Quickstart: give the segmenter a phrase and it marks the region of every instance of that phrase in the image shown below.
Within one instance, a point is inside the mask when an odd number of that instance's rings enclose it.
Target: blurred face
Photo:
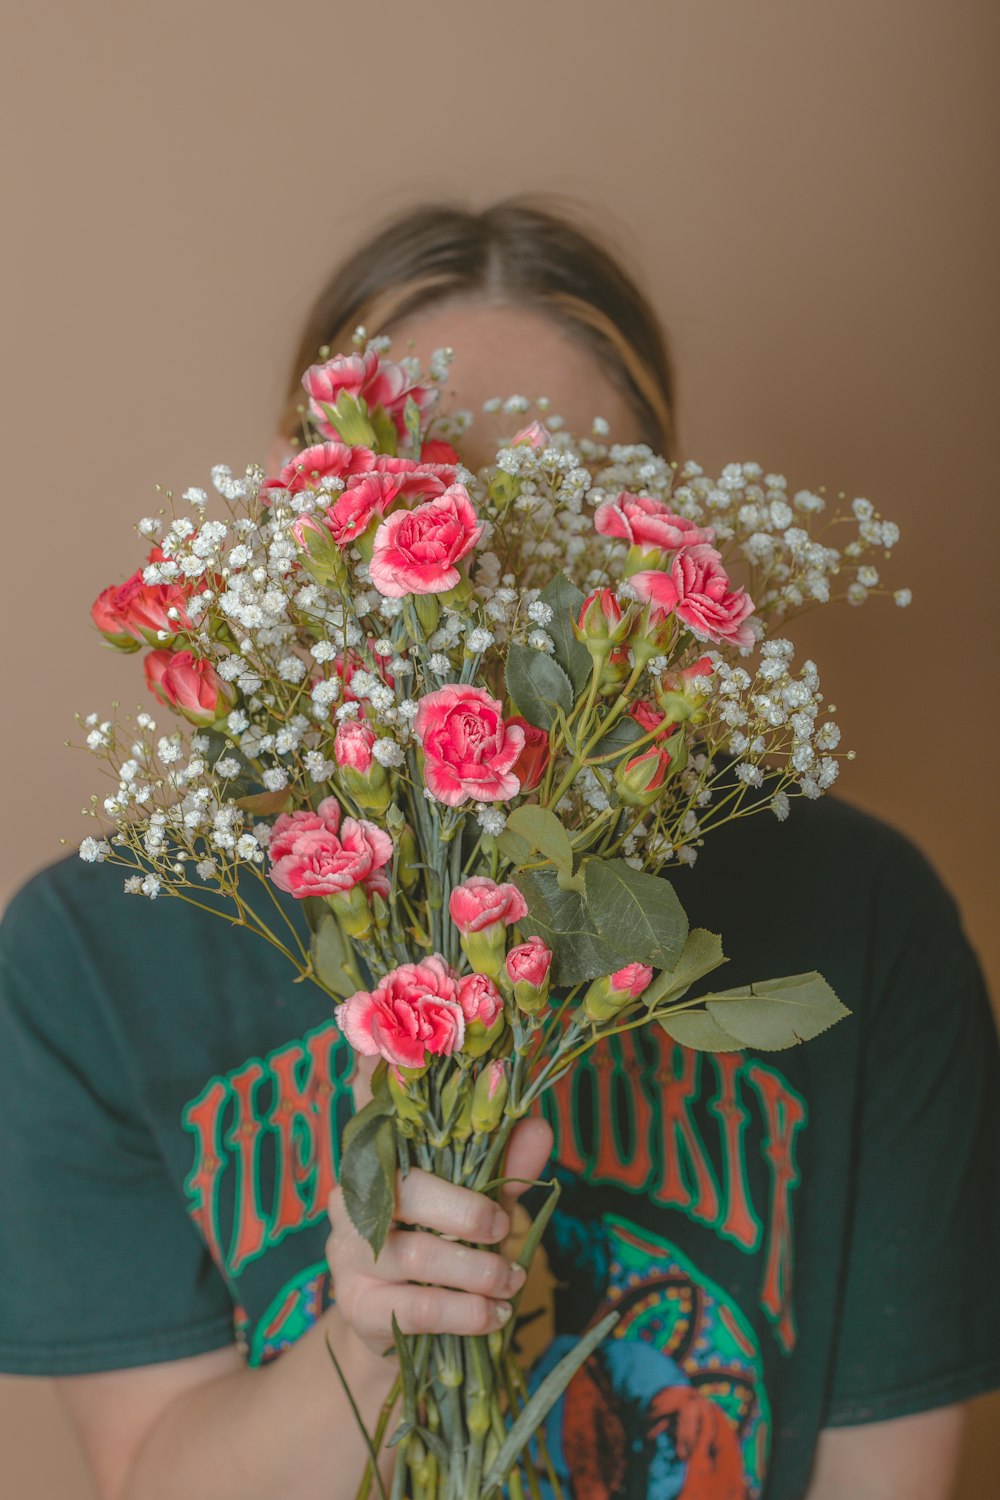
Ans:
[[[482,403],[492,397],[519,394],[530,400],[547,396],[555,413],[578,435],[588,435],[594,417],[604,417],[610,428],[609,442],[641,442],[640,427],[628,404],[604,372],[599,361],[541,313],[518,307],[459,301],[443,303],[391,326],[392,345],[388,357],[398,359],[411,352],[426,366],[435,348],[450,346],[455,352],[440,399],[440,410],[468,409],[476,419],[462,441],[463,459],[474,470],[495,458],[494,440],[540,415],[533,409],[523,417],[483,414]],[[289,454],[286,439],[277,438],[268,455],[267,470],[273,474]]]

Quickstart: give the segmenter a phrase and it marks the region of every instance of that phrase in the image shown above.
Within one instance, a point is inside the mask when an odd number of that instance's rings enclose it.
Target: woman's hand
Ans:
[[[377,1260],[349,1220],[339,1187],[332,1192],[328,1204],[331,1229],[326,1248],[338,1311],[356,1336],[379,1356],[393,1345],[392,1316],[404,1334],[433,1333],[486,1334],[504,1326],[511,1314],[510,1300],[524,1284],[524,1271],[499,1252],[474,1249],[455,1240],[500,1246],[510,1231],[512,1206],[526,1186],[514,1183],[503,1193],[501,1203],[416,1168],[397,1180],[396,1222],[416,1227],[392,1229]],[[552,1150],[552,1131],[546,1122],[536,1118],[522,1120],[512,1132],[503,1175],[532,1180],[538,1178]],[[367,1088],[370,1067],[355,1078],[355,1100],[360,1108],[370,1095]]]

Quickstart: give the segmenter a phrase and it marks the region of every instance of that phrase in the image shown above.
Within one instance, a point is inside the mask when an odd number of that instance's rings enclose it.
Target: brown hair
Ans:
[[[312,305],[294,359],[280,431],[290,439],[300,431],[301,375],[325,347],[346,353],[355,328],[363,323],[370,336],[391,331],[392,324],[431,306],[454,298],[479,297],[540,310],[597,356],[634,410],[645,442],[668,458],[675,456],[674,376],[664,331],[652,306],[622,262],[622,255],[582,224],[579,206],[561,201],[559,213],[526,194],[505,198],[479,212],[444,203],[422,205],[397,215],[361,244],[339,265]]]

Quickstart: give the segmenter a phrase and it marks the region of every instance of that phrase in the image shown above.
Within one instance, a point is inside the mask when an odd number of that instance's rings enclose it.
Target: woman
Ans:
[[[614,1307],[620,1322],[547,1422],[548,1442],[568,1496],[724,1500],[948,1495],[965,1400],[1000,1381],[993,1274],[1000,1238],[994,1223],[997,1043],[980,976],[951,900],[917,851],[887,827],[827,798],[798,805],[786,829],[759,818],[722,829],[678,886],[692,921],[724,932],[732,985],[763,974],[823,970],[854,1014],[820,1039],[766,1062],[746,1055],[702,1056],[637,1033],[598,1053],[552,1101],[556,1159],[565,1190],[522,1300],[516,1338],[535,1381],[593,1321]],[[524,1230],[533,1202],[495,1204],[417,1171],[398,1187],[397,1226],[376,1265],[349,1225],[335,1185],[336,1139],[366,1081],[356,1077],[323,995],[291,984],[277,957],[178,902],[124,904],[114,870],[68,861],[37,877],[16,899],[3,926],[0,1079],[4,1209],[0,1223],[0,1370],[56,1377],[104,1500],[308,1500],[354,1494],[365,1455],[327,1353],[329,1340],[371,1425],[392,1381],[390,1315],[407,1331],[481,1332],[504,1325],[519,1284],[507,1237]],[[430,206],[390,223],[341,266],[317,304],[296,357],[288,408],[268,463],[281,464],[297,427],[298,376],[322,344],[345,349],[355,325],[392,334],[394,354],[453,345],[453,403],[470,409],[531,383],[577,431],[604,415],[614,439],[674,451],[672,373],[654,312],[616,259],[570,220],[519,199],[476,213]],[[552,1149],[551,1125],[522,1123],[508,1153],[508,1176],[537,1178]],[[489,456],[475,428],[463,456],[475,467]],[[496,1253],[462,1248],[459,1238],[495,1245]]]

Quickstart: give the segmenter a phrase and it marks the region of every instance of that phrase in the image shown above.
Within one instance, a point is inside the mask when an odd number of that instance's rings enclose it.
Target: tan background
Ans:
[[[5,453],[4,650],[4,895],[84,832],[77,812],[96,783],[91,762],[62,748],[73,714],[139,696],[138,668],[102,650],[85,621],[92,596],[136,566],[132,521],[154,507],[152,485],[206,484],[212,462],[240,465],[263,454],[300,317],[328,266],[394,204],[457,191],[476,204],[518,188],[567,190],[604,211],[663,309],[678,358],[684,451],[708,467],[751,457],[802,485],[866,495],[905,529],[895,571],[917,594],[911,612],[869,606],[807,631],[859,759],[843,790],[914,836],[958,895],[972,937],[996,981],[1000,956],[992,912],[997,821],[989,767],[996,764],[996,697],[981,685],[994,640],[999,218],[995,190],[999,9],[989,0],[836,0],[614,0],[330,4],[330,0],[172,0],[172,4],[9,0],[4,12],[1,140],[7,157],[3,245]],[[0,1381],[0,1447],[11,1495],[81,1500],[91,1492],[47,1384]],[[964,1500],[987,1494],[1000,1404],[980,1402],[961,1490]]]

